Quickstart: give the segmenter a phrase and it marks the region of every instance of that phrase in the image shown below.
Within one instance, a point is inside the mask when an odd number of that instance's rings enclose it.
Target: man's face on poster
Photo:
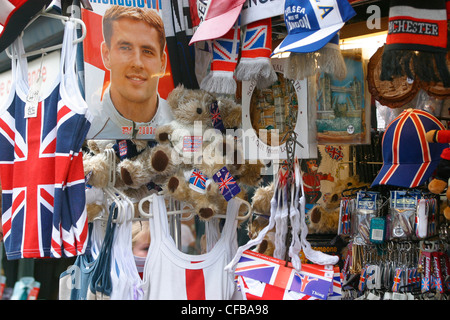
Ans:
[[[165,53],[161,54],[160,42],[156,31],[145,22],[127,18],[123,18],[113,22],[113,29],[110,48],[104,42],[102,45],[102,54],[105,67],[109,69],[111,74],[111,95],[114,95],[115,103],[145,103],[150,101],[157,93],[158,80],[165,73],[166,57]]]

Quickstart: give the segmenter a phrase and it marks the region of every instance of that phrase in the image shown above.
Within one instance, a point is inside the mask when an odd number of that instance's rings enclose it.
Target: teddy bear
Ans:
[[[251,201],[253,216],[255,217],[248,223],[247,228],[248,235],[250,239],[256,238],[261,230],[265,228],[268,225],[271,213],[270,211],[271,207],[271,203],[270,203],[274,193],[274,184],[271,183],[267,185],[258,187],[255,191]],[[256,246],[255,251],[272,257],[275,247],[275,228],[268,231],[260,243]]]
[[[217,130],[224,134],[227,129],[235,129],[239,128],[241,124],[242,110],[240,105],[234,102],[234,100],[225,96],[216,96],[210,93],[200,89],[186,89],[183,85],[179,85],[171,91],[166,100],[175,119],[165,125],[158,127],[155,132],[156,140],[161,144],[171,144],[173,148],[177,151],[182,158],[183,163],[191,164],[193,160],[194,152],[189,152],[199,145],[207,143],[213,139]],[[194,140],[197,137],[198,141]]]
[[[219,139],[215,139],[213,143],[203,146],[203,151],[189,169],[184,168],[180,168],[177,173],[171,176],[163,187],[163,192],[177,200],[191,203],[200,219],[205,220],[209,220],[216,214],[221,214],[226,212],[227,200],[220,190],[219,184],[214,179],[218,172],[224,172],[235,181],[235,185],[239,185],[239,188],[235,187],[236,193],[232,195],[246,200],[247,191],[240,182],[240,178],[243,177],[242,173],[248,173],[248,177],[244,180],[246,184],[251,183],[257,185],[262,178],[261,173],[261,164],[241,164],[239,160],[241,156],[242,151],[239,144],[235,141],[234,137],[225,135],[223,140]],[[246,209],[241,206],[241,210]],[[246,168],[244,171],[240,169]]]
[[[174,174],[178,169],[177,157],[174,153],[173,149],[168,145],[151,144],[149,141],[143,140],[134,141],[139,148],[139,152],[135,156],[125,158],[117,164],[117,170],[121,180],[129,188],[138,189],[152,182],[158,185],[164,183],[170,175]]]
[[[337,233],[339,220],[340,204],[342,196],[342,192],[347,189],[354,188],[360,188],[369,187],[369,184],[359,181],[359,176],[352,176],[345,179],[341,179],[337,180],[333,187],[333,193],[323,195],[323,203],[316,203],[306,214],[306,218],[308,222],[308,229],[310,233],[320,234],[333,233]]]
[[[103,195],[103,189],[107,187],[113,187],[121,192],[129,198],[134,205],[135,215],[138,216],[138,201],[152,193],[161,191],[157,183],[164,183],[164,174],[170,175],[169,169],[158,171],[160,168],[152,163],[152,157],[157,158],[159,153],[155,152],[154,143],[146,140],[88,140],[86,143],[86,149],[83,155],[83,164],[87,182],[86,195],[95,200],[87,202],[87,207],[88,217],[90,221],[104,210],[104,199],[98,195]],[[113,158],[112,160],[106,151],[107,149],[111,150]],[[114,161],[115,169],[114,172],[111,167],[111,160]],[[161,152],[165,156],[165,152]]]
[[[450,200],[450,188],[448,188],[448,183],[450,176],[450,147],[443,149],[441,154],[441,158],[438,165],[436,170],[436,174],[433,179],[429,182],[428,187],[429,191],[435,194],[441,194],[446,188],[446,196],[447,200]],[[426,133],[426,140],[430,143],[450,143],[450,130],[431,130]],[[443,211],[444,217],[448,220],[450,220],[450,207],[447,205]]]
[[[123,182],[117,172],[112,173],[110,160],[108,154],[106,153],[106,149],[112,149],[112,147],[115,143],[115,140],[87,140],[86,145],[88,150],[83,153],[83,164],[86,180],[89,185],[101,189],[107,187],[111,182],[115,180],[113,187],[117,187],[120,188],[124,186]],[[116,157],[113,158],[116,166],[119,162],[119,159]],[[110,176],[114,173],[114,177]]]

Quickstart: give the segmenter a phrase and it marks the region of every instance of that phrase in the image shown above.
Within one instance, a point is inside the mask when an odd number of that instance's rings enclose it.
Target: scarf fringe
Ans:
[[[211,93],[222,94],[235,94],[237,89],[237,85],[235,80],[233,77],[233,73],[229,72],[221,71],[212,71],[201,81],[200,88],[206,91]]]
[[[337,79],[342,80],[346,77],[347,73],[346,65],[344,59],[340,50],[332,47],[326,46],[315,52],[305,53],[296,53],[292,52],[286,60],[284,67],[284,76],[289,79],[300,80],[316,74],[318,70],[330,74],[334,75]]]
[[[239,63],[235,71],[235,76],[237,80],[242,81],[251,81],[255,79],[257,80],[257,89],[264,89],[268,87],[274,83],[278,78],[276,73],[272,66],[269,58],[260,57],[258,58],[242,58]]]
[[[446,61],[446,54],[429,52],[419,52],[411,50],[386,50],[383,52],[380,78],[381,81],[389,81],[396,77],[406,76],[412,79],[418,79],[425,82],[443,82],[444,87],[450,87],[450,75]]]

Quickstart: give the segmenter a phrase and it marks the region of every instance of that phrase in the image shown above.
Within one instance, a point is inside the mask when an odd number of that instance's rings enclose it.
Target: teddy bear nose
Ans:
[[[202,113],[202,109],[201,108],[197,108],[196,110],[198,114],[201,114]]]

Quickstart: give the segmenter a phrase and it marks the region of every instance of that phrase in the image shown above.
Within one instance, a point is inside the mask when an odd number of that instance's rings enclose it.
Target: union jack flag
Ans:
[[[336,147],[327,145],[325,148],[325,150],[327,153],[331,158],[331,159],[339,161],[343,159],[344,155],[343,150],[342,152],[342,147]]]
[[[443,285],[442,284],[442,280],[441,278],[435,277],[434,282],[436,292],[437,291],[441,293],[444,293]]]
[[[392,292],[398,292],[400,287],[403,273],[403,269],[399,267],[395,269],[395,273],[392,288]]]
[[[213,127],[214,125],[214,128],[219,130],[223,132],[225,131],[225,127],[224,127],[220,112],[218,103],[219,102],[215,101],[210,105],[210,111]]]
[[[367,267],[363,267],[361,270],[359,281],[358,288],[359,291],[364,291],[365,289],[366,283],[367,271]]]
[[[213,175],[213,180],[219,184],[219,190],[226,200],[228,201],[240,192],[241,190],[239,186],[236,182],[236,181],[225,166]]]
[[[238,276],[238,284],[239,288],[243,294],[243,298],[246,300],[320,300],[318,298],[290,290],[284,289],[277,286],[271,285],[261,281],[246,277]]]
[[[246,26],[245,32],[243,37],[243,41],[241,53],[241,58],[255,58],[264,57],[269,58],[272,52],[272,39],[270,29],[271,31],[271,18],[260,20],[250,23]]]
[[[424,292],[430,291],[430,278],[428,277],[423,277],[421,281],[421,291]]]
[[[69,105],[71,101],[59,84],[43,99],[37,105],[37,112],[34,117],[25,118],[25,103],[14,87],[12,98],[0,118],[0,168],[2,184],[2,218],[5,248],[9,259],[72,256],[84,252],[87,242],[87,216],[85,204],[85,183],[81,147],[90,125],[85,113],[87,108],[83,108],[79,105]],[[66,37],[68,28],[74,30],[73,24],[67,22],[65,32],[65,42],[72,39]],[[73,112],[80,109],[80,113]]]
[[[332,286],[330,290],[329,298],[338,298],[342,296],[342,285],[344,277],[344,276],[342,272],[341,273],[338,266],[335,266],[334,269],[333,279]]]
[[[211,65],[211,72],[218,71],[234,72],[237,64],[239,52],[240,42],[240,30],[239,26],[234,26],[223,36],[220,38],[212,40],[212,49],[213,55]]]
[[[290,266],[286,266],[284,261],[248,250],[245,250],[236,266],[235,273],[236,275],[262,282],[269,285],[281,288],[283,291],[287,290],[303,294],[323,300],[327,298],[332,286],[334,272],[332,266],[323,266],[308,264],[303,264],[302,269],[299,273]]]
[[[206,193],[206,188],[209,183],[209,179],[199,170],[195,168],[192,172],[189,181],[189,187],[194,190],[200,193]]]

